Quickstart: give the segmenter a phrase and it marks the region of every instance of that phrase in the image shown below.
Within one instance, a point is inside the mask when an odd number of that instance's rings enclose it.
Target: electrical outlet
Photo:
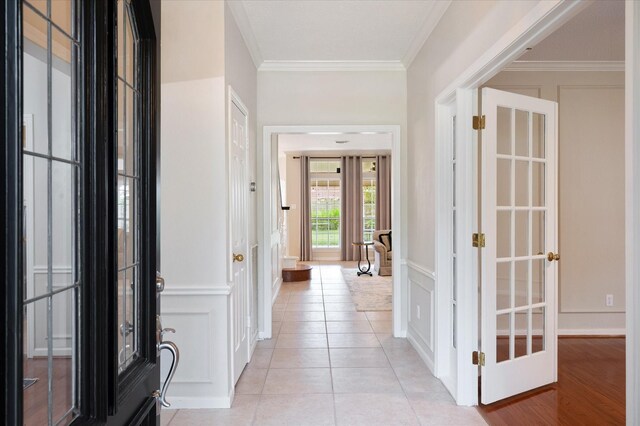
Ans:
[[[416,318],[419,319],[421,318],[421,309],[420,305],[416,305]]]
[[[606,306],[611,307],[614,305],[614,299],[612,294],[607,294],[606,297]]]

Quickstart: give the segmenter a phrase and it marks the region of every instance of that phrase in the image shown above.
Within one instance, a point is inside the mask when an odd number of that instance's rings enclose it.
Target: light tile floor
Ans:
[[[163,410],[161,424],[174,426],[191,425],[469,425],[486,425],[476,408],[456,406],[452,398],[439,380],[433,377],[417,353],[406,339],[398,339],[391,336],[391,312],[357,312],[341,273],[341,265],[314,265],[312,281],[300,283],[284,283],[274,306],[273,339],[258,342],[255,352],[236,386],[236,395],[232,409],[182,410]]]

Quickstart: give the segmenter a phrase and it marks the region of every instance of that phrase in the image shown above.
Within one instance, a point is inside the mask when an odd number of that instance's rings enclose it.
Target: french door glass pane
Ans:
[[[533,309],[532,318],[532,353],[540,352],[545,350],[545,307],[542,307]]]
[[[496,200],[496,305],[497,313],[496,360],[500,362],[529,355],[544,350],[544,323],[545,301],[545,285],[546,259],[542,256],[546,253],[545,166],[544,115],[513,109],[498,107],[497,117]]]
[[[517,110],[515,112],[515,156],[522,156],[526,157],[529,156],[529,113],[525,111]]]
[[[511,172],[512,160],[498,159],[497,162],[497,187],[496,198],[498,206],[511,206]]]
[[[515,163],[515,206],[529,206],[529,162],[516,160]]]
[[[514,303],[513,307],[520,307],[528,305],[528,267],[529,261],[525,260],[523,261],[518,261],[514,262],[514,272],[515,276],[514,283]]]
[[[497,258],[506,258],[511,257],[511,221],[512,211],[498,211],[497,214]]]
[[[518,257],[527,256],[529,253],[529,245],[528,241],[529,237],[529,211],[515,211],[515,256]]]
[[[510,155],[512,151],[512,146],[511,109],[502,107],[497,107],[497,121],[498,125],[497,130],[497,153],[500,154]]]
[[[529,318],[528,311],[519,311],[515,313],[515,330],[514,353],[514,357],[517,358],[522,356],[527,355],[527,349],[528,323]]]
[[[506,361],[510,359],[511,326],[511,314],[507,313],[508,314],[497,314],[496,319],[497,338],[496,341],[496,362],[498,363]]]
[[[499,310],[507,309],[511,307],[511,278],[512,262],[502,262],[497,264],[496,287],[496,309]]]
[[[545,115],[537,113],[532,113],[532,156],[535,158],[545,158],[545,142],[544,138],[545,130]]]

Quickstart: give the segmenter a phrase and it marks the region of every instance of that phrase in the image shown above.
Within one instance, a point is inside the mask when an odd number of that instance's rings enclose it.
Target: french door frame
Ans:
[[[141,287],[141,340],[142,359],[139,365],[134,364],[129,373],[119,377],[117,362],[117,252],[116,226],[117,222],[116,65],[115,59],[116,27],[116,1],[79,1],[80,31],[83,35],[79,66],[77,119],[80,138],[83,144],[82,195],[83,250],[78,260],[85,275],[77,320],[81,326],[78,335],[81,350],[80,354],[77,405],[80,415],[73,423],[155,424],[157,400],[149,393],[142,404],[131,405],[127,400],[140,389],[141,384],[158,389],[159,361],[156,350],[155,320],[157,307],[155,286],[157,245],[156,240],[156,170],[159,117],[155,30],[149,0],[132,0],[132,6],[137,12],[137,22],[140,35],[142,89],[146,94],[142,101],[142,141],[142,174],[149,177],[141,186],[145,227],[141,231],[141,245],[145,267],[142,272]],[[23,161],[22,156],[22,0],[5,0],[0,7],[0,43],[4,48],[5,55],[0,73],[2,110],[0,125],[3,143],[0,149],[0,278],[3,284],[0,288],[4,326],[0,328],[0,358],[2,362],[0,398],[0,424],[23,424],[23,341],[22,188]]]
[[[589,5],[585,2],[540,2],[509,32],[502,37],[444,89],[436,98],[436,110],[440,115],[447,105],[456,99],[458,128],[457,136],[458,144],[464,147],[463,153],[458,149],[458,161],[467,158],[473,165],[477,160],[478,132],[472,129],[472,120],[478,109],[478,90],[486,82],[519,57],[526,48],[536,44]],[[458,207],[462,211],[462,205],[470,206],[458,228],[463,235],[458,240],[464,244],[458,247],[458,262],[467,266],[459,268],[458,287],[458,358],[456,388],[454,397],[458,405],[478,405],[478,367],[471,363],[471,352],[478,349],[478,269],[479,249],[471,248],[471,233],[480,232],[476,213],[479,176],[470,169],[456,183]],[[436,312],[435,326],[440,332],[436,339],[435,363],[437,376],[454,375],[447,370],[448,362],[444,357],[449,357],[446,345],[451,337],[447,331],[448,313]],[[436,270],[436,297],[438,301],[447,300],[449,285]],[[442,152],[442,148],[448,141],[445,132],[436,132],[436,152]],[[442,219],[445,208],[443,197],[436,197],[436,209]],[[439,230],[443,235],[450,235],[445,221],[436,219]],[[446,169],[441,167],[436,173],[436,182],[446,181]],[[437,239],[436,253],[447,250]],[[440,120],[436,117],[436,123],[440,124]]]

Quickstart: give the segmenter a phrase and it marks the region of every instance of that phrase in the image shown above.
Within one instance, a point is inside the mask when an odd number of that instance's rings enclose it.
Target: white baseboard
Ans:
[[[622,328],[607,328],[605,329],[558,329],[558,336],[626,336],[626,330]]]
[[[428,352],[420,345],[419,341],[420,339],[416,338],[410,328],[407,332],[407,339],[411,344],[425,363],[430,372],[434,375],[434,361],[432,357],[428,355]]]
[[[169,402],[171,403],[171,407],[168,409],[200,409],[223,408],[230,408],[233,399],[231,395],[230,397],[216,397],[212,398],[206,397],[168,397]]]

